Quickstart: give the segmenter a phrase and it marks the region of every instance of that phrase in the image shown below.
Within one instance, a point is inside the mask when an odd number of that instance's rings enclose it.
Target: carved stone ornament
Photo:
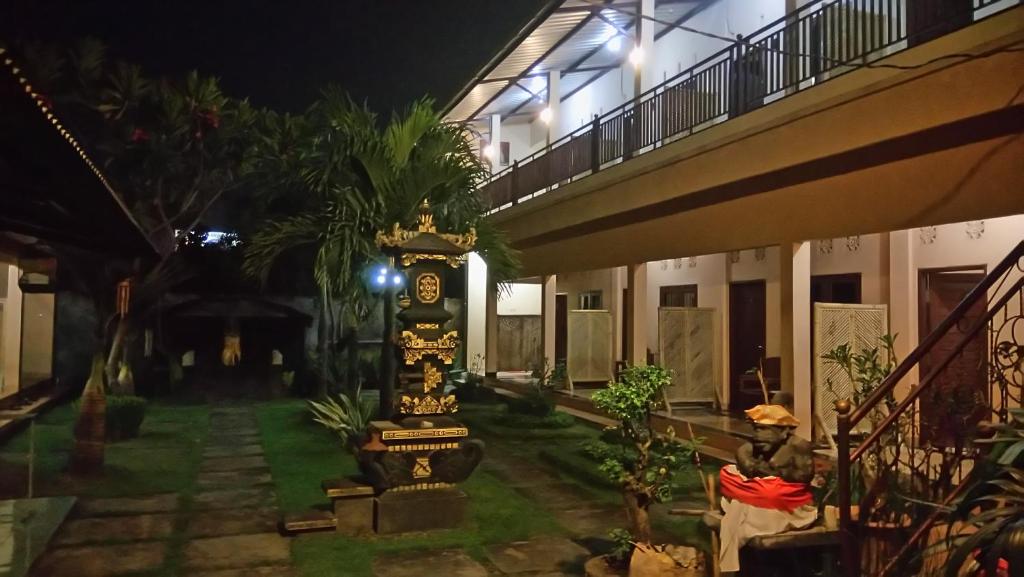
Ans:
[[[969,238],[973,240],[977,240],[981,238],[985,231],[985,221],[983,220],[966,221],[966,233]]]
[[[818,248],[819,254],[825,255],[832,254],[834,248],[832,239],[824,239],[818,241]]]
[[[754,250],[755,260],[759,262],[764,261],[766,257],[766,249],[763,247],[759,247]]]
[[[684,259],[678,258],[673,260],[673,268],[677,270],[682,268],[682,260]]]
[[[855,235],[846,237],[846,247],[849,252],[856,252],[859,250],[861,243],[861,239],[860,235]]]
[[[698,262],[697,258],[698,257],[692,256],[688,258],[688,267],[691,268],[696,268],[697,266],[697,262]]]
[[[728,254],[730,263],[739,263],[740,261],[740,251],[730,251]]]
[[[934,226],[928,226],[919,228],[919,237],[921,244],[927,245],[935,242],[937,235],[937,228]]]
[[[660,269],[664,271],[668,269],[668,262],[667,260],[663,260],[659,262]]]

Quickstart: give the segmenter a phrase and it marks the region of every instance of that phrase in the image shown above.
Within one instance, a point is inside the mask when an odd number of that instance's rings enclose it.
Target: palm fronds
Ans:
[[[361,386],[356,386],[351,394],[341,393],[335,397],[327,396],[321,401],[308,400],[308,403],[315,422],[319,423],[340,436],[348,449],[354,449],[355,444],[365,433],[370,421],[375,413],[375,404],[370,400],[361,398]]]

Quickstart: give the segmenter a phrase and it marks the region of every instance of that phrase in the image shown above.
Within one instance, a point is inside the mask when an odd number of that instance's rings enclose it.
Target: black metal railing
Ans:
[[[977,425],[983,421],[1008,423],[1011,409],[1022,407],[1024,375],[1019,366],[1024,354],[1024,242],[1019,243],[893,371],[859,407],[838,404],[837,477],[843,575],[847,577],[925,574],[946,564],[946,548],[933,546],[947,535],[941,515],[968,485],[966,481],[983,453],[974,442],[981,433]],[[920,384],[908,383],[917,370]]]
[[[915,45],[970,24],[987,10],[1016,5],[1014,0],[838,0],[810,4],[743,38],[692,67],[601,116],[497,174],[477,191],[488,210],[499,210],[548,189],[594,173],[611,164],[623,161],[723,121],[752,111],[789,94],[806,89],[832,77],[862,67],[909,46]]]

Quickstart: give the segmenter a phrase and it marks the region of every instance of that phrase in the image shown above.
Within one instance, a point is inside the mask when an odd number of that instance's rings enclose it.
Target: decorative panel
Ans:
[[[611,312],[605,310],[570,310],[568,314],[567,347],[567,369],[573,382],[609,382],[613,376],[613,324]]]
[[[844,370],[833,363],[826,362],[820,357],[843,344],[850,344],[853,353],[880,346],[880,338],[888,332],[886,305],[874,305],[823,303],[815,303],[814,349],[813,353],[814,373],[814,405],[830,434],[836,434],[836,414],[834,408],[834,400],[853,397],[853,386]]]
[[[541,315],[499,315],[498,320],[498,356],[497,371],[529,371],[543,364],[543,354],[541,341],[542,333]]]
[[[717,383],[715,367],[717,355],[715,333],[715,321],[716,309],[688,307],[660,307],[659,312],[659,356],[662,366],[673,371],[673,384],[665,390],[669,401],[714,402]]]

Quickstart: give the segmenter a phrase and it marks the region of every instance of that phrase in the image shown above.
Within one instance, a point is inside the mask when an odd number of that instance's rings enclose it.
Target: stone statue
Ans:
[[[793,434],[793,428],[799,426],[799,421],[782,404],[764,404],[745,411],[754,428],[754,440],[739,447],[736,457],[737,464],[723,467],[720,474],[723,516],[721,526],[720,570],[724,572],[739,571],[739,549],[753,537],[777,534],[787,531],[807,528],[815,522],[817,512],[809,486],[814,473],[812,448],[809,442]]]

